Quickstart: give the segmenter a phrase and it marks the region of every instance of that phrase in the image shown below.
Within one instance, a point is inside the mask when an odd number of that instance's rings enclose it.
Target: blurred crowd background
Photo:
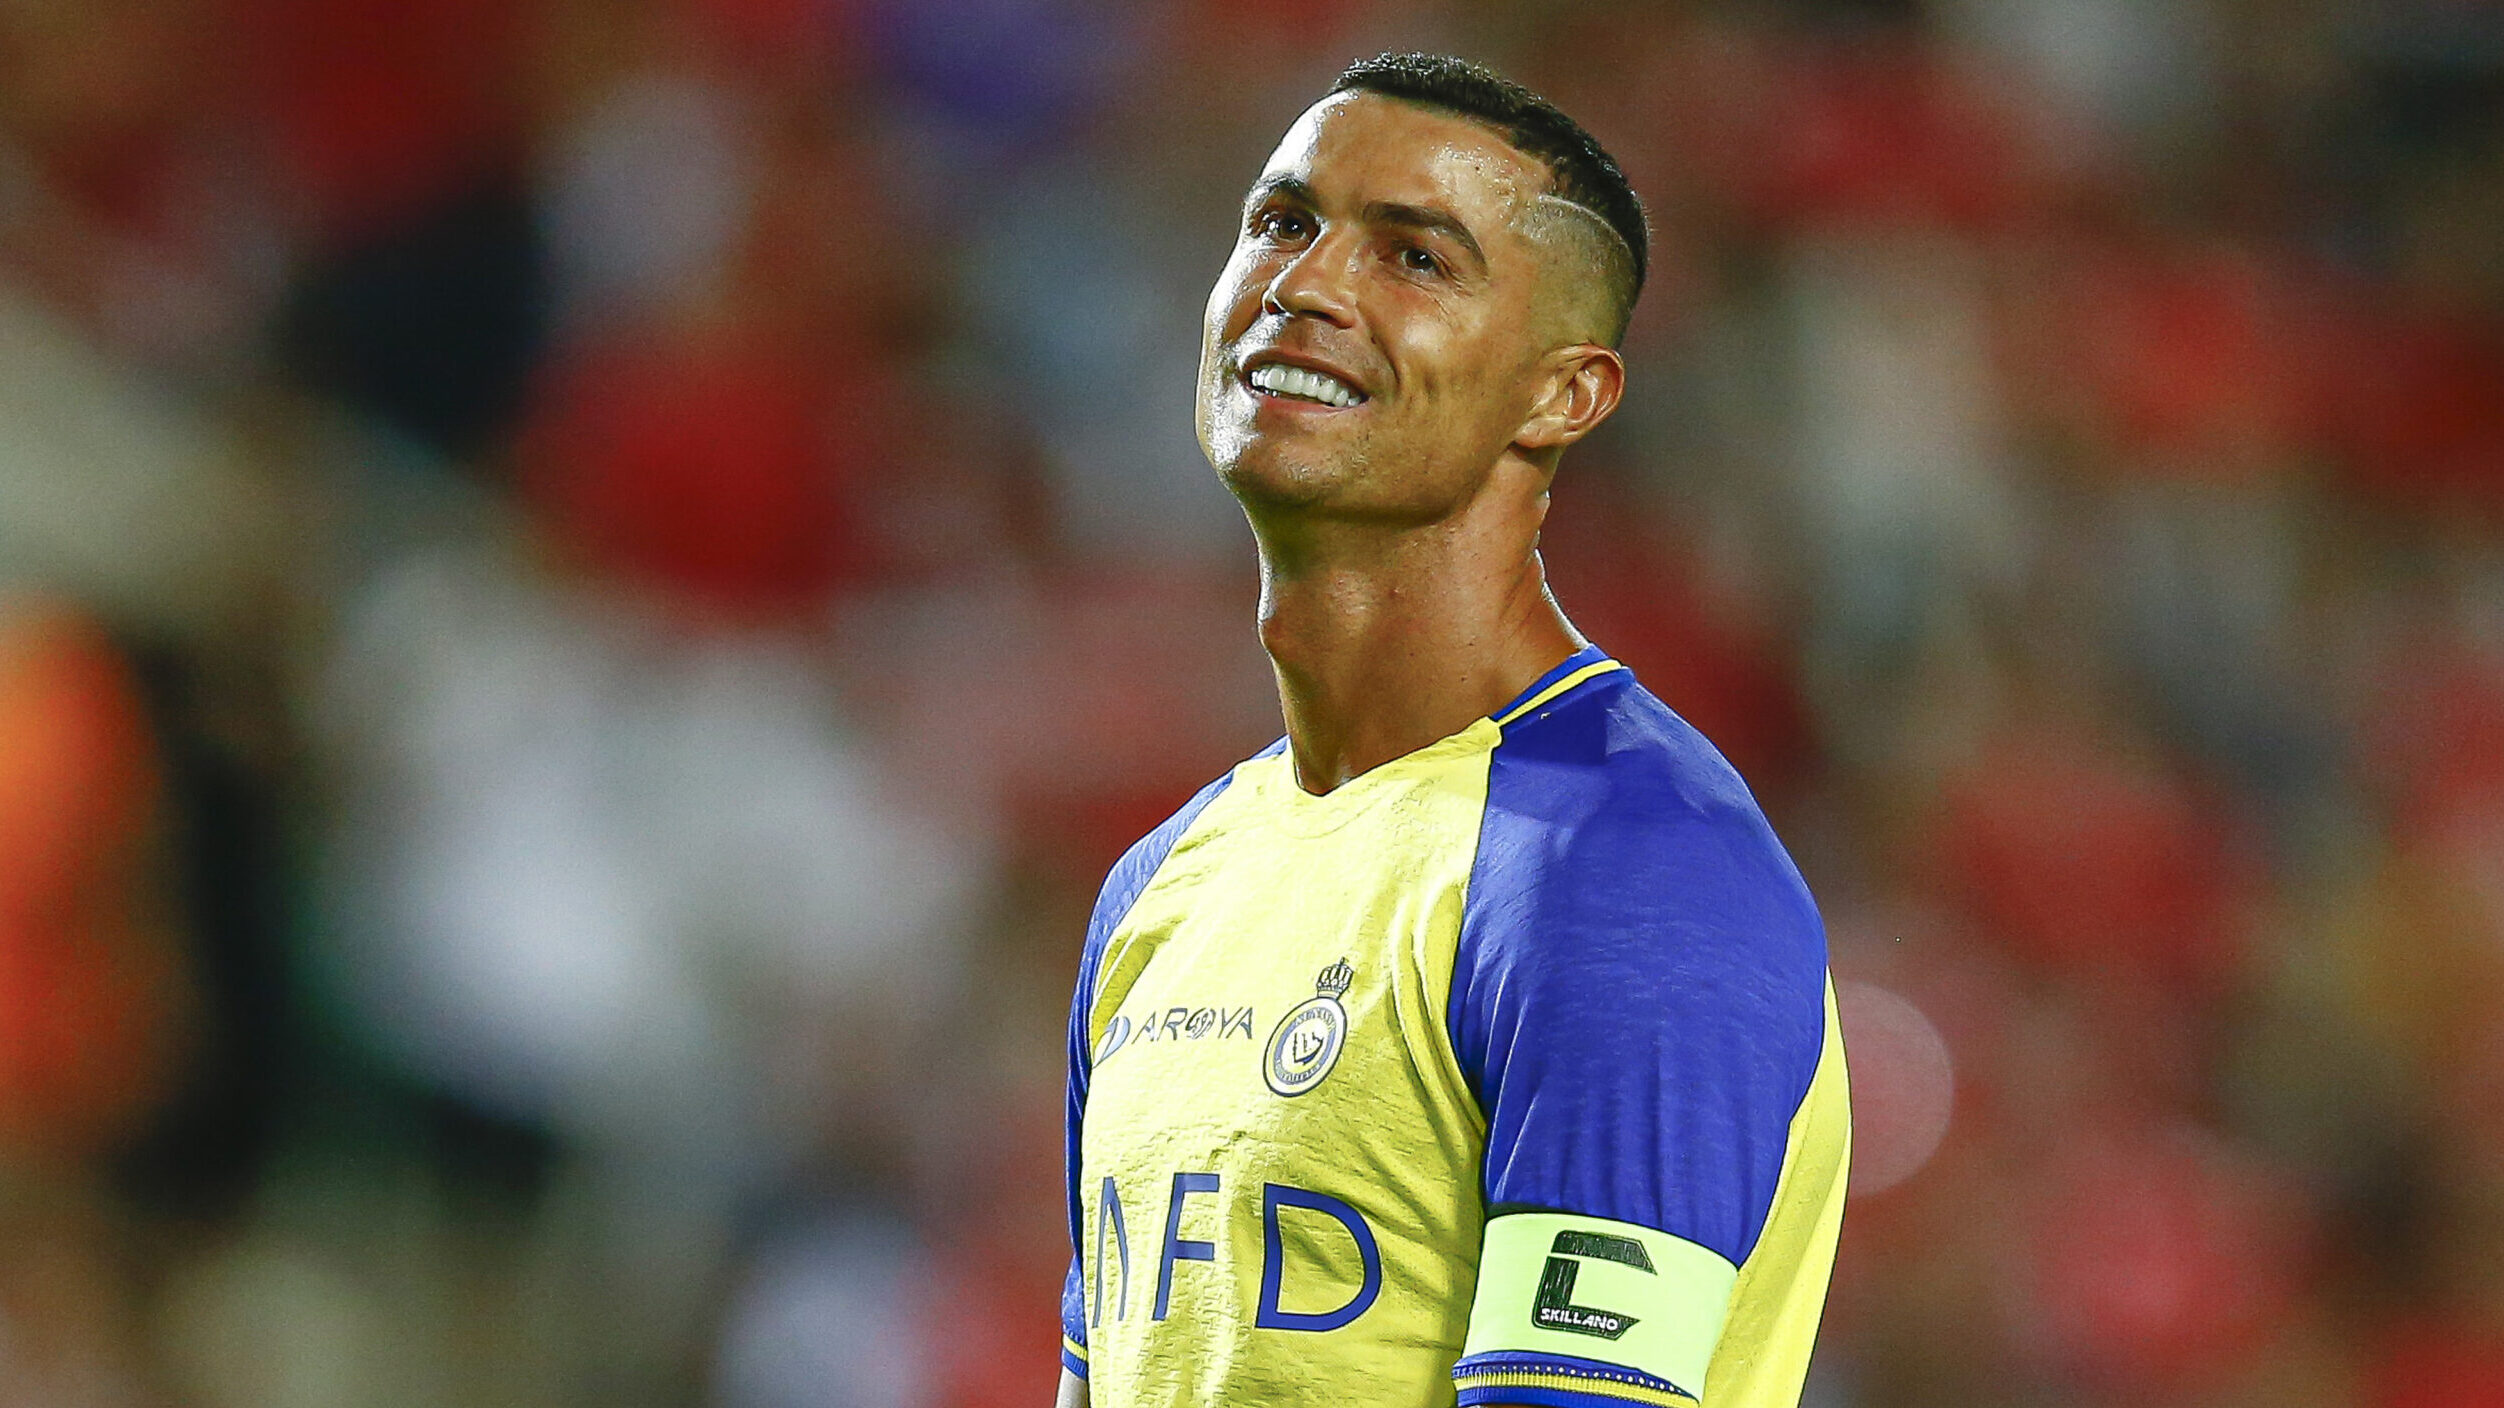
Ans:
[[[1254,633],[1249,541],[1190,438],[1198,316],[1247,183],[1277,133],[1349,58],[1393,46],[1455,49],[1545,89],[1621,155],[1659,227],[1626,411],[1561,474],[1547,560],[1568,611],[1726,749],[1765,801],[1829,915],[1860,1107],[1856,1182],[1810,1408],[2504,1405],[2504,9],[2490,0],[1893,0],[1555,5],[1477,0],[0,0],[0,1408],[1042,1407],[1055,1375],[1062,1019],[1087,905],[1121,846],[1279,727]]]

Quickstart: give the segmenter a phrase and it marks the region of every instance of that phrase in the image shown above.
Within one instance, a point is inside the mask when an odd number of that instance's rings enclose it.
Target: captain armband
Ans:
[[[1502,1401],[1504,1388],[1543,1388],[1601,1401],[1675,1406],[1702,1398],[1705,1372],[1727,1317],[1738,1268],[1716,1252],[1657,1230],[1603,1218],[1541,1211],[1500,1212],[1488,1220],[1463,1358],[1453,1371],[1462,1404]]]

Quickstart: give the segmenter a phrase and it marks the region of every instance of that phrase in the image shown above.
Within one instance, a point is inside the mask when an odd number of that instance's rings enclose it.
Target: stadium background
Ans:
[[[2478,0],[2010,0],[1797,4],[1110,0],[9,0],[0,6],[0,1406],[932,1405],[1041,1408],[1054,1371],[1061,1017],[1085,906],[1120,845],[1277,727],[1250,621],[1251,555],[1188,433],[1196,316],[1243,186],[1277,131],[1347,58],[1388,46],[1455,47],[1548,90],[1622,155],[1660,229],[1627,411],[1564,469],[1548,559],[1568,610],[1724,746],[1762,795],[1826,906],[1847,996],[1862,1147],[1812,1406],[2504,1404],[2504,9]]]

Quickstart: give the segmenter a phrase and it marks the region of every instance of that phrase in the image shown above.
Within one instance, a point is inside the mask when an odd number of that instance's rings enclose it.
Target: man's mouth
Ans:
[[[1284,398],[1308,401],[1343,409],[1363,403],[1368,398],[1338,378],[1317,370],[1276,362],[1268,362],[1255,367],[1246,376],[1247,383],[1255,390]]]

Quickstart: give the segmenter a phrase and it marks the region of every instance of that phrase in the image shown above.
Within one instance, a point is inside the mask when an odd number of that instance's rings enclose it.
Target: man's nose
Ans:
[[[1288,315],[1311,314],[1341,326],[1352,326],[1354,242],[1325,232],[1281,267],[1263,290],[1263,311]]]

